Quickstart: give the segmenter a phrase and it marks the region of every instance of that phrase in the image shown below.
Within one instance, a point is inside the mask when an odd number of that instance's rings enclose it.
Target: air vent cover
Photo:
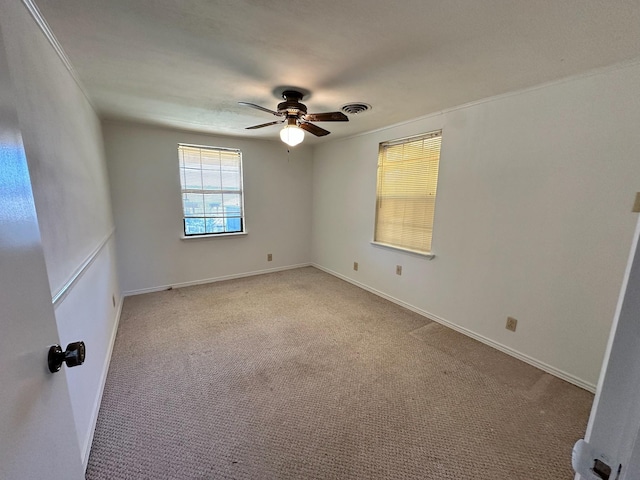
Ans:
[[[341,107],[341,111],[347,114],[351,115],[355,115],[360,114],[371,109],[371,105],[364,103],[350,103],[352,104],[347,104]]]

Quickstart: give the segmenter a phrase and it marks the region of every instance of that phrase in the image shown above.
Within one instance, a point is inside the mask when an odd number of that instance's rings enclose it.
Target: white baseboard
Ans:
[[[229,275],[178,283],[142,289],[133,290],[124,292],[124,297],[167,290],[173,288],[178,288],[211,283],[240,278],[270,273],[311,266],[311,263],[301,263],[303,264],[298,264],[262,270]]]
[[[82,461],[85,473],[88,466],[88,462],[95,432],[99,412],[106,382],[113,350],[117,333],[125,296],[121,296],[119,301],[114,323],[107,351],[106,359],[100,376],[99,389],[98,394],[94,402],[90,425],[91,425],[90,432],[86,442],[82,449]]]
[[[447,320],[386,294],[367,285],[354,280],[339,273],[312,262],[312,266],[370,292],[414,312],[463,334],[500,351],[514,357],[550,374],[586,390],[592,393],[596,392],[596,385],[588,382],[527,355],[467,329]]]

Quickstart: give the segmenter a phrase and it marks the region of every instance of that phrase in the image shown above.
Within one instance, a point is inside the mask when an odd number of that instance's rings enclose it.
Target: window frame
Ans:
[[[178,170],[180,186],[180,197],[182,217],[182,232],[181,239],[186,240],[208,238],[216,238],[247,235],[246,214],[244,203],[244,169],[242,152],[239,148],[222,147],[183,143],[178,143],[177,153],[178,155]],[[230,152],[237,155],[238,160],[239,180],[239,190],[231,192],[239,195],[239,203],[240,213],[239,217],[207,217],[203,209],[202,216],[189,216],[185,210],[185,193],[217,194],[224,195],[225,191],[222,185],[222,179],[219,189],[205,189],[203,184],[201,189],[186,188],[185,184],[186,180],[183,181],[183,174],[186,169],[183,165],[182,153],[181,152],[182,148],[191,149],[207,150],[219,152]],[[240,230],[216,232],[206,232],[206,218],[238,218],[240,222]],[[187,233],[187,224],[186,222],[188,218],[201,218],[205,220],[205,233]],[[203,169],[201,163],[200,168],[201,176]]]
[[[379,143],[377,168],[376,173],[376,199],[374,225],[372,245],[376,246],[409,253],[430,259],[434,259],[433,246],[433,233],[435,222],[435,213],[437,198],[437,186],[439,178],[439,166],[441,157],[442,143],[442,137],[443,133],[442,128],[424,133],[387,141]],[[401,146],[421,141],[423,142],[434,138],[439,138],[437,161],[434,168],[425,163],[425,175],[435,176],[435,179],[429,179],[425,180],[426,186],[431,181],[433,188],[433,205],[431,209],[431,218],[429,219],[430,227],[430,233],[429,250],[424,250],[417,248],[412,248],[415,244],[410,246],[395,244],[386,240],[388,238],[380,238],[379,231],[379,223],[381,202],[384,198],[384,183],[380,184],[383,178],[382,174],[386,158],[385,155],[390,147]],[[425,203],[423,214],[428,214],[429,207]],[[403,154],[402,161],[408,160]],[[424,162],[430,162],[426,158]],[[406,202],[402,204],[404,206]]]

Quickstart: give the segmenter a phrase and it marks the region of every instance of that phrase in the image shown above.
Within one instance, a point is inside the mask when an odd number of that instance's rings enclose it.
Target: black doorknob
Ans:
[[[62,351],[60,345],[55,345],[50,347],[48,355],[48,365],[50,372],[54,373],[60,370],[63,362],[69,367],[74,367],[83,364],[85,359],[85,346],[84,342],[81,341],[77,342],[73,342],[67,345],[66,351]]]

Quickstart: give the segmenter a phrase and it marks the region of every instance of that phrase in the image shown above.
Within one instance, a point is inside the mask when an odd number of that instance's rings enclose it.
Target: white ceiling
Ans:
[[[373,105],[373,110],[351,118],[349,123],[319,123],[333,133],[327,139],[342,137],[394,124],[468,102],[532,86],[622,62],[640,60],[640,0],[295,0],[34,0],[71,61],[101,117],[129,119],[197,131],[278,139],[278,125],[252,131],[244,128],[276,119],[269,114],[236,104],[241,100],[274,109],[280,100],[272,93],[280,86],[296,86],[312,91],[305,102],[310,112],[336,111],[345,103],[362,102]]]

